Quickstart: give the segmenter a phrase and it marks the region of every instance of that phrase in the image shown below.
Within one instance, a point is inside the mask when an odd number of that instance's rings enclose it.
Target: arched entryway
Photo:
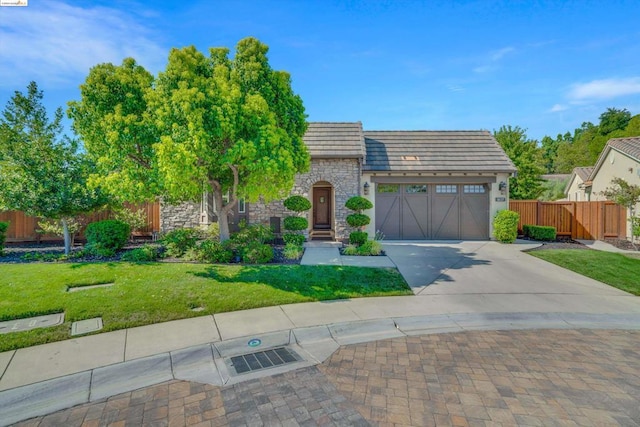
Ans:
[[[335,215],[334,212],[334,190],[332,185],[325,181],[320,181],[313,185],[312,190],[312,209],[311,230],[310,235],[311,239],[322,240],[333,240],[335,235],[334,224]]]

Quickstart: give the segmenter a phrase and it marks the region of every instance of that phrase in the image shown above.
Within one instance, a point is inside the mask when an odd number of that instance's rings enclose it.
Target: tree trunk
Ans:
[[[71,237],[69,231],[68,223],[66,218],[62,218],[61,221],[63,229],[64,243],[65,255],[69,255],[70,254],[71,246]]]

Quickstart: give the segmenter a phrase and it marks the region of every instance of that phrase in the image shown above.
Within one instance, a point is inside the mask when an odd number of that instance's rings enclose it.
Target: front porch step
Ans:
[[[333,230],[314,230],[310,231],[309,236],[310,240],[334,240],[335,235]]]
[[[309,241],[304,243],[304,247],[307,248],[317,248],[336,247],[340,248],[343,244],[341,242],[331,241],[323,241],[316,240],[312,241]]]

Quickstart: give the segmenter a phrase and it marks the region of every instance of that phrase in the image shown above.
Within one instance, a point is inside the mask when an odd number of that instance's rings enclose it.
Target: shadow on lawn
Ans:
[[[290,265],[254,265],[230,269],[219,266],[209,266],[202,272],[189,272],[195,276],[211,279],[221,283],[248,283],[263,284],[282,291],[291,292],[316,299],[335,299],[371,295],[397,295],[410,294],[409,288],[404,280],[395,269],[380,269],[345,266],[312,266]]]

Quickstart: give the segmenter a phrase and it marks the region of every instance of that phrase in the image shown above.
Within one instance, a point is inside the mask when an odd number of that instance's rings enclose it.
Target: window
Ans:
[[[245,199],[243,198],[239,198],[238,201],[238,212],[241,213],[246,213]]]
[[[414,185],[406,185],[405,187],[405,191],[407,194],[426,193],[427,193],[427,185],[425,184],[416,184]]]
[[[457,185],[436,185],[436,193],[445,194],[453,194],[457,193]]]
[[[397,193],[399,189],[399,185],[395,184],[377,184],[377,193]]]
[[[472,193],[483,194],[487,191],[486,190],[484,185],[464,185],[463,188],[463,192],[466,193]]]

